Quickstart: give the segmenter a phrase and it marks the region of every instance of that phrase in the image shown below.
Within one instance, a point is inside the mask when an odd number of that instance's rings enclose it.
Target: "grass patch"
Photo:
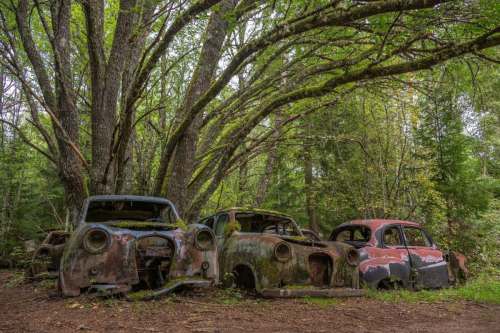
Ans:
[[[46,291],[54,290],[57,288],[56,284],[56,280],[52,279],[43,279],[36,284],[36,286]]]
[[[461,300],[472,301],[480,303],[500,304],[500,280],[497,275],[494,277],[480,276],[473,280],[469,281],[464,285],[447,289],[433,290],[424,290],[415,292],[406,290],[386,291],[385,292],[370,290],[367,292],[367,296],[378,300],[389,302],[407,302],[411,303],[420,302],[428,302],[457,301]]]
[[[329,307],[337,305],[339,301],[339,300],[335,298],[315,297],[307,296],[302,299],[305,303],[313,305],[317,305],[321,307]]]
[[[119,300],[116,298],[97,298],[97,301],[103,305],[105,307],[113,308],[119,305]]]
[[[226,289],[218,290],[217,293],[216,299],[218,303],[226,305],[234,305],[239,303],[243,301],[245,299],[244,298],[240,290],[230,288],[232,289]]]
[[[5,287],[8,288],[14,288],[19,286],[25,282],[26,280],[26,276],[24,271],[13,271],[11,277],[10,275],[5,285]]]
[[[150,298],[150,297],[154,296],[155,292],[156,291],[147,289],[145,290],[141,290],[133,292],[130,292],[126,294],[126,298],[131,301],[135,302],[138,301],[142,301],[146,298]]]

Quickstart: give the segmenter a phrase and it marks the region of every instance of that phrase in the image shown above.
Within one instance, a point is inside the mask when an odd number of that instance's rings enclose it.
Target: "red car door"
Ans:
[[[448,286],[448,274],[447,263],[444,258],[442,253],[427,235],[423,229],[412,226],[402,226],[406,246],[410,255],[410,263],[415,274],[414,287],[418,289],[425,288],[440,288]]]
[[[362,249],[366,253],[368,258],[360,264],[360,270],[362,273],[362,277],[365,282],[374,287],[385,289],[391,289],[396,287],[401,284],[405,287],[411,287],[410,281],[411,269],[408,252],[405,245],[401,227],[397,224],[385,226],[377,235],[378,242],[378,246],[368,246]]]

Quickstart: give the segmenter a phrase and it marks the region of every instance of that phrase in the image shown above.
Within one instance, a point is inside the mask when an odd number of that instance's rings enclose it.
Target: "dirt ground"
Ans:
[[[87,296],[68,299],[50,297],[50,291],[46,285],[26,284],[12,286],[13,272],[0,271],[0,332],[168,332],[342,332],[500,332],[500,306],[478,304],[467,302],[456,302],[405,304],[388,303],[367,298],[355,298],[316,303],[306,300],[266,300],[255,298],[239,298],[224,292],[210,292],[195,296],[177,296],[151,302],[128,302],[124,300],[110,299],[106,300],[91,298]]]

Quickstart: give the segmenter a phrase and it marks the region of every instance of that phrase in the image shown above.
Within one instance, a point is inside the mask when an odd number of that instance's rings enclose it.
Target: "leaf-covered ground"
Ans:
[[[50,298],[50,284],[20,284],[12,272],[2,271],[0,275],[0,331],[11,332],[159,332],[173,331],[182,332],[345,332],[500,332],[500,305],[457,300],[419,301],[411,302],[392,299],[359,298],[335,300],[331,299],[267,300],[242,297],[238,294],[221,291],[191,297],[181,296],[171,297],[152,302],[130,302],[115,299],[105,300],[82,297],[66,299]]]

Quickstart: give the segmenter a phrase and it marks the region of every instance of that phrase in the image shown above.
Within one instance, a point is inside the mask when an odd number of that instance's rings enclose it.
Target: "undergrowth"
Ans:
[[[243,301],[244,299],[244,295],[243,295],[241,290],[230,288],[228,289],[223,289],[217,290],[216,297],[217,302],[226,305],[234,305],[239,303]]]
[[[18,287],[23,284],[26,280],[25,272],[23,271],[13,271],[11,275],[6,282],[5,285],[6,288],[13,288]]]
[[[317,305],[321,307],[330,307],[338,304],[339,300],[340,299],[335,298],[317,297],[307,296],[303,298],[302,297],[302,301],[308,304],[315,305]]]
[[[498,274],[493,276],[481,275],[474,279],[469,281],[463,285],[439,290],[433,290],[411,291],[406,290],[382,291],[368,290],[367,296],[374,299],[389,302],[408,302],[408,303],[423,302],[461,301],[460,300],[479,302],[478,303],[500,304],[500,277]]]

